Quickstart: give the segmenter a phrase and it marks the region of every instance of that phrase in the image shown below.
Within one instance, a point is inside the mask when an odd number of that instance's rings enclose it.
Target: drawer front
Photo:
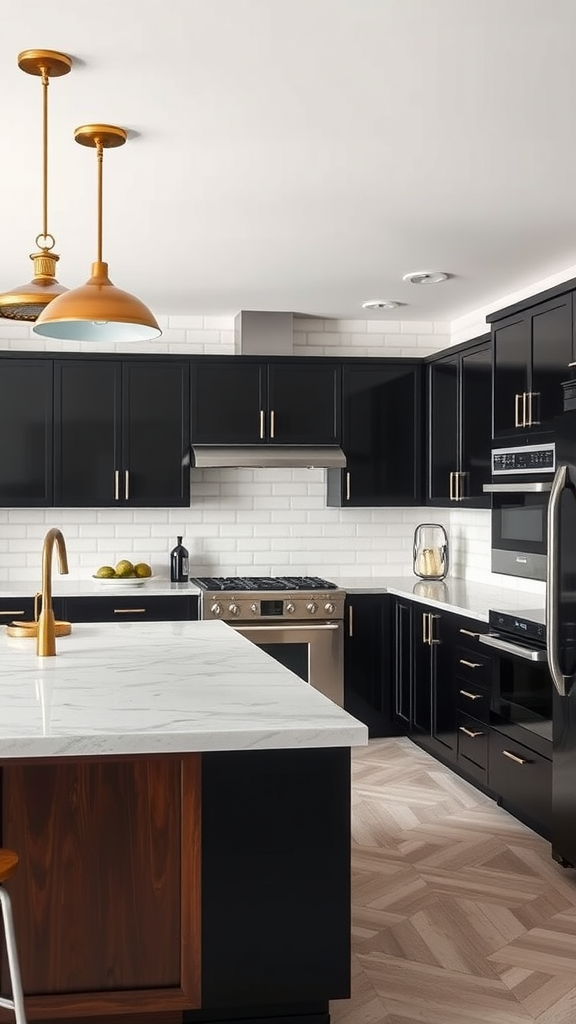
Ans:
[[[459,676],[455,679],[457,702],[457,709],[464,716],[470,716],[480,722],[487,726],[490,720],[490,695],[488,690],[483,688],[472,682],[463,681]]]
[[[459,713],[457,717],[458,756],[472,762],[485,772],[488,764],[488,750],[489,726],[467,715]]]
[[[470,647],[459,646],[456,650],[455,659],[455,671],[459,679],[474,686],[490,687],[492,660]]]
[[[24,598],[0,598],[0,625],[5,625],[14,620],[32,621],[34,618],[34,598],[32,596]],[[64,617],[64,601],[60,598],[53,598],[52,602],[54,613],[56,618],[61,619]],[[38,613],[41,608],[41,601],[38,604]]]
[[[549,833],[551,828],[552,806],[552,762],[539,754],[492,729],[490,737],[489,754],[489,787],[512,809],[516,809],[520,815],[540,826],[544,832]]]
[[[134,588],[134,593],[129,596],[124,594],[117,596],[68,598],[65,602],[65,610],[67,619],[72,622],[143,621],[162,621],[189,620],[197,617],[197,598],[188,596],[161,596],[145,597],[140,594],[138,588]]]

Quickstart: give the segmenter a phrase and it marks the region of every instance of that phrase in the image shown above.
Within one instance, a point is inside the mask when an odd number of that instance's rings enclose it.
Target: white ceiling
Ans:
[[[29,280],[34,239],[41,228],[41,84],[17,68],[17,53],[33,46],[63,50],[75,60],[72,73],[50,83],[50,229],[57,239],[60,282],[73,288],[87,279],[96,248],[96,167],[94,151],[74,144],[73,128],[97,120],[129,128],[129,143],[104,157],[104,256],[115,284],[138,294],[156,313],[232,314],[241,309],[290,310],[311,315],[361,318],[363,300],[389,297],[407,305],[381,319],[451,319],[576,263],[576,1],[568,0],[106,0],[93,4],[76,0],[20,0],[3,10],[0,50],[3,143],[0,170],[0,291]],[[455,275],[445,284],[421,288],[401,282],[403,272],[434,269]]]

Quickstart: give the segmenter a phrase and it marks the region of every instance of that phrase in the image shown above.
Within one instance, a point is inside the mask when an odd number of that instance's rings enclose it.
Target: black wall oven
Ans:
[[[480,642],[491,649],[494,656],[491,699],[491,722],[502,732],[549,757],[552,739],[552,715],[553,685],[547,661],[545,613],[543,608],[518,614],[506,612],[489,611],[489,632],[479,637]]]
[[[484,491],[492,494],[491,533],[491,567],[494,572],[544,581],[546,577],[547,557],[547,527],[548,505],[555,465],[555,447],[553,443],[544,445],[531,445],[492,450],[492,483],[484,486]]]

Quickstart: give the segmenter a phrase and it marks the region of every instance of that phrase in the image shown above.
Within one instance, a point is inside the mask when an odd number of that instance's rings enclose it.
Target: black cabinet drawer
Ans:
[[[65,599],[65,615],[69,622],[143,621],[147,620],[154,621],[183,620],[197,619],[197,597],[193,595],[171,596],[142,596],[136,587],[133,595],[126,595],[99,597],[77,597]]]
[[[456,687],[457,705],[458,711],[464,716],[470,716],[487,726],[490,720],[490,694],[489,690],[477,685],[473,682],[469,683],[457,675],[455,683]]]
[[[548,836],[551,829],[552,805],[552,762],[525,746],[492,729],[490,734],[489,753],[489,786],[500,799],[502,803],[522,820]]]
[[[458,755],[472,762],[485,772],[488,762],[488,749],[489,727],[471,716],[459,713],[457,717]]]
[[[492,660],[471,647],[458,646],[456,650],[455,655],[455,670],[458,677],[471,685],[476,686],[490,687]]]
[[[31,595],[30,597],[0,598],[0,625],[7,624],[14,620],[19,620],[30,621],[34,619],[34,599]],[[64,617],[64,601],[60,598],[53,598],[52,602],[54,613],[56,618],[61,619]],[[38,606],[38,613],[40,612],[41,604],[39,599]]]

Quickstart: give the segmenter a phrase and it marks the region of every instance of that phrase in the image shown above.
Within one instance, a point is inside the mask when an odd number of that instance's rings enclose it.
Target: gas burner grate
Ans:
[[[220,591],[287,591],[337,589],[337,584],[318,577],[309,576],[299,577],[284,576],[282,577],[202,577],[192,578],[190,582],[197,585],[203,590]]]

